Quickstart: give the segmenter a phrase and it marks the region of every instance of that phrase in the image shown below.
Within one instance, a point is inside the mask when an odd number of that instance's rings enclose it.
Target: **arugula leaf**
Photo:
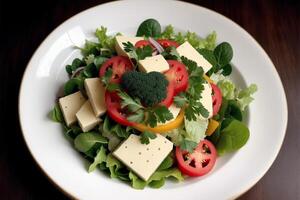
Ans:
[[[184,138],[180,145],[180,148],[181,150],[185,150],[189,152],[193,152],[196,147],[197,147],[198,143],[196,143],[196,142],[185,139]]]
[[[64,88],[64,95],[66,96],[70,94],[71,94],[83,89],[84,85],[84,83],[83,79],[77,78],[73,78],[71,79],[65,83]]]
[[[96,143],[105,144],[107,144],[108,140],[99,134],[100,133],[94,132],[85,132],[87,133],[82,133],[77,136],[74,141],[75,148],[79,151],[85,153],[91,149]]]
[[[144,21],[143,21],[138,28],[136,36],[141,36],[152,37],[156,38],[160,37],[161,33],[161,27],[158,21],[154,19],[148,19]]]
[[[140,140],[142,144],[148,144],[150,143],[150,139],[155,139],[157,137],[156,134],[149,131],[144,131],[140,136]]]
[[[145,46],[141,48],[137,48],[130,42],[122,43],[124,47],[124,50],[129,53],[131,59],[132,58],[136,60],[136,61],[145,59],[147,57],[151,57],[152,55],[152,47],[148,45]]]
[[[91,164],[90,165],[88,169],[88,171],[89,173],[95,170],[97,166],[98,165],[106,161],[106,150],[102,145],[99,150],[98,149],[97,154],[95,158],[94,159],[93,163]]]
[[[51,116],[52,121],[60,123],[64,123],[63,115],[58,104],[55,104],[55,105],[50,113],[50,118]]]
[[[223,155],[223,154],[237,150],[244,146],[248,140],[249,136],[249,130],[245,124],[239,121],[234,119],[227,126],[227,127],[222,130],[220,134],[220,137],[216,146],[219,155]]]

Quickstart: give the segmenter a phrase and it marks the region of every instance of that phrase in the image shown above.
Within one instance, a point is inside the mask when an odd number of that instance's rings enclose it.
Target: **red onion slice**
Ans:
[[[161,53],[165,50],[164,49],[156,40],[151,37],[149,37],[149,42],[156,48],[159,53]]]
[[[84,67],[80,67],[78,68],[72,73],[71,78],[71,79],[77,76],[78,74],[79,76],[79,74],[83,69],[84,71]]]

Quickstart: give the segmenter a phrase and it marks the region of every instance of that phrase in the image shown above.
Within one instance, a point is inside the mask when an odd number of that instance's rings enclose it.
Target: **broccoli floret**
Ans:
[[[121,79],[121,85],[126,91],[130,96],[139,98],[144,105],[148,107],[159,103],[166,98],[167,94],[167,91],[168,81],[165,76],[161,73],[157,72],[152,72],[148,73],[133,71],[129,71],[124,74],[123,75]]]

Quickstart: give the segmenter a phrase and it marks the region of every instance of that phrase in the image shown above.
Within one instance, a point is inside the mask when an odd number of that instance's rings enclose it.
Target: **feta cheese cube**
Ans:
[[[124,50],[124,46],[123,43],[130,42],[134,45],[135,45],[135,43],[139,41],[145,39],[142,37],[135,37],[119,36],[114,37],[116,38],[116,42],[115,47],[118,55],[125,56],[129,56],[129,54]]]
[[[205,73],[210,70],[210,68],[213,66],[194,48],[193,48],[191,44],[187,41],[186,41],[176,49],[179,55],[182,56],[183,56],[191,60],[192,60],[197,63],[197,65],[202,67]]]
[[[202,98],[201,97],[200,101],[207,110],[209,112],[209,116],[206,118],[205,118],[201,116],[200,118],[205,119],[211,118],[213,114],[213,110],[212,93],[212,89],[210,85],[211,84],[204,84],[204,89],[201,94]]]
[[[91,105],[96,116],[97,117],[98,117],[106,112],[105,97],[105,89],[99,78],[87,78],[89,79],[85,79],[85,83],[84,83],[86,91],[87,91],[87,95],[89,98]]]
[[[156,139],[151,139],[149,144],[142,144],[140,140],[140,136],[135,135],[131,134],[128,139],[123,142],[113,153],[113,155],[133,171],[141,178],[146,181],[147,181],[159,166],[161,163],[172,150],[174,144],[164,137],[159,134],[158,133]]]
[[[139,70],[148,73],[153,71],[162,72],[163,72],[169,69],[169,65],[167,61],[165,60],[163,56],[159,54],[151,57],[147,57],[144,59],[139,61]]]
[[[96,117],[91,105],[90,101],[88,99],[81,107],[77,113],[76,112],[76,117],[83,132],[87,132],[94,128],[100,121],[100,119]]]
[[[84,103],[86,100],[80,91],[77,92],[66,96],[59,99],[59,103],[61,110],[63,114],[64,119],[68,127],[77,121],[76,114],[77,112]]]

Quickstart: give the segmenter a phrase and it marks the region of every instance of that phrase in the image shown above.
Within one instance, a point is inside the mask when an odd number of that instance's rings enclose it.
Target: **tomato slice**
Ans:
[[[175,88],[174,83],[173,81],[169,81],[169,84],[167,88],[167,96],[163,101],[159,103],[159,105],[163,105],[167,107],[170,107],[173,102],[174,92],[175,91],[174,88]]]
[[[180,45],[176,42],[171,40],[165,39],[158,39],[157,41],[164,49],[170,47],[174,47],[176,48]]]
[[[99,76],[102,77],[104,76],[107,70],[111,68],[113,73],[111,78],[110,82],[117,83],[119,83],[121,80],[122,75],[127,71],[132,70],[133,70],[133,66],[129,59],[129,58],[122,56],[116,56],[111,58],[104,63],[102,65],[99,71]]]
[[[175,95],[181,92],[186,90],[188,86],[188,73],[186,69],[185,65],[178,61],[174,60],[167,60],[168,63],[170,68],[169,70],[165,72],[165,74],[170,82],[174,82],[175,86],[174,88],[175,92]]]
[[[156,40],[164,49],[172,46],[176,48],[180,45],[176,42],[171,40],[163,39],[159,39],[157,40]],[[155,49],[155,47],[147,40],[142,40],[138,41],[135,45],[136,48],[141,48],[145,46],[150,45],[153,49],[154,51]]]
[[[213,116],[217,114],[219,112],[222,102],[222,95],[221,91],[218,87],[218,86],[212,83],[210,83],[212,88],[213,94],[212,94],[213,110]]]
[[[124,111],[121,107],[120,98],[116,93],[113,93],[106,91],[105,96],[105,102],[108,109],[107,108],[107,112],[110,117],[111,118],[118,123],[125,126],[131,126],[135,125],[135,123],[128,121],[126,117],[126,113]]]
[[[181,150],[179,147],[176,147],[176,158],[178,163],[178,167],[182,173],[186,174],[186,175],[195,177],[204,175],[211,171],[213,167],[215,164],[217,156],[217,152],[214,146],[210,141],[206,140],[202,140],[198,145],[194,151],[194,152],[190,153],[186,151]]]

